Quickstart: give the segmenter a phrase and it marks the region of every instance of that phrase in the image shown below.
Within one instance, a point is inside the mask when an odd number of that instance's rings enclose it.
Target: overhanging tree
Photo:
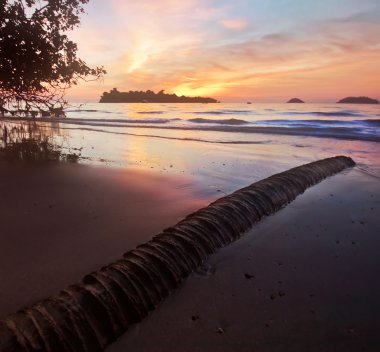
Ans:
[[[80,80],[86,80],[97,79],[106,72],[102,67],[90,68],[84,61],[77,57],[77,44],[68,38],[67,33],[80,24],[79,16],[84,12],[83,6],[90,0],[0,0],[0,107],[11,104],[28,108],[46,106],[50,108],[61,108],[67,103],[64,99],[65,91]]]

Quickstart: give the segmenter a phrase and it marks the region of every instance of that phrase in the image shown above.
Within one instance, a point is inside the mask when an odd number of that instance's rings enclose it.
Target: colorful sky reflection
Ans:
[[[282,102],[295,96],[310,102],[333,102],[346,96],[365,95],[380,99],[380,0],[233,0],[145,0],[133,1],[111,0],[91,0],[86,7],[87,15],[83,16],[81,27],[70,34],[71,38],[78,43],[80,56],[90,65],[104,65],[108,73],[101,82],[82,83],[68,93],[69,100],[82,101],[97,101],[103,91],[116,87],[121,91],[151,89],[192,96],[200,95],[213,97],[225,102],[253,101],[260,102]]]

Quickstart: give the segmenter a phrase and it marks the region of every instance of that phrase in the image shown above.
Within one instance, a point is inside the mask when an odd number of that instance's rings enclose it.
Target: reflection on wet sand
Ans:
[[[81,158],[81,154],[78,148],[75,153],[70,150],[64,152],[61,146],[55,140],[55,136],[60,135],[58,124],[52,123],[50,126],[38,124],[32,121],[25,121],[20,123],[14,123],[4,122],[0,124],[0,157],[10,161],[14,161],[19,160],[23,161],[40,163],[57,161],[76,162]]]

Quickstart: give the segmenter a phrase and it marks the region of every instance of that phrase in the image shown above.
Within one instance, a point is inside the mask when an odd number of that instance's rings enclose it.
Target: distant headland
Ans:
[[[157,93],[153,91],[149,90],[145,91],[139,91],[119,92],[117,88],[113,88],[110,92],[104,92],[100,99],[99,103],[220,103],[215,99],[207,97],[194,97],[178,96],[175,94],[166,94],[163,89]]]
[[[341,103],[356,104],[379,104],[379,102],[378,100],[367,97],[362,96],[360,97],[347,97],[343,99],[338,101],[337,103]]]
[[[289,103],[304,103],[304,101],[298,98],[293,98],[288,101],[286,102]]]

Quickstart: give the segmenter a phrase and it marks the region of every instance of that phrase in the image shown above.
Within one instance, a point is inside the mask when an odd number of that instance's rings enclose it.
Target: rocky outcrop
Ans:
[[[303,103],[305,102],[298,98],[293,98],[288,101],[286,102],[289,103]]]
[[[337,103],[357,104],[379,104],[379,102],[378,100],[367,97],[362,96],[360,97],[347,97],[343,99],[338,101]]]
[[[352,159],[342,156],[337,156],[308,164],[280,173],[246,187],[218,200],[188,216],[174,226],[164,230],[150,241],[125,254],[123,258],[100,269],[84,277],[81,283],[70,286],[57,295],[37,303],[3,319],[0,323],[0,350],[9,352],[24,351],[77,351],[101,351],[109,344],[114,341],[132,324],[141,320],[152,310],[194,270],[202,264],[209,255],[238,238],[264,216],[271,214],[288,204],[309,187],[334,174],[356,164]]]

